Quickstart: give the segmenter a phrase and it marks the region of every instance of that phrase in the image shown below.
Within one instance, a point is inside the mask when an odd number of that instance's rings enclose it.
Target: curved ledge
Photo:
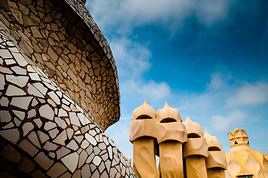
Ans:
[[[117,72],[114,60],[109,46],[106,40],[96,24],[80,0],[67,0],[63,1],[59,0],[51,1],[28,1],[24,0],[11,2],[7,0],[0,4],[1,18],[2,23],[7,27],[7,32],[16,40],[14,40],[26,56],[30,58],[32,63],[35,63],[54,82],[73,100],[82,107],[101,129],[104,130],[111,125],[119,120],[120,113],[119,102],[119,90]]]
[[[0,101],[1,105],[0,116],[0,137],[7,141],[2,146],[0,138],[0,154],[1,152],[1,147],[11,143],[21,153],[27,154],[30,159],[34,161],[39,168],[37,171],[43,170],[44,176],[51,177],[135,177],[129,162],[117,148],[112,141],[105,135],[80,106],[79,106],[56,85],[53,81],[49,79],[35,63],[30,64],[31,60],[21,52],[10,39],[9,35],[0,27],[0,81]],[[17,164],[12,169],[19,175],[21,166]],[[9,155],[8,158],[17,161],[19,156]],[[24,172],[28,176],[33,175],[32,172]],[[43,177],[36,174],[34,177]],[[14,155],[19,153],[13,151]]]

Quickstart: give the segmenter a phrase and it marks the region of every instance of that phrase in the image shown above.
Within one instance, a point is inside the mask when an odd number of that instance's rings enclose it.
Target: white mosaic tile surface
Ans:
[[[40,92],[44,95],[46,91],[41,89],[44,87],[37,82],[42,80],[35,73],[42,75],[44,73],[54,82],[77,104],[81,107],[102,130],[106,129],[111,125],[119,120],[120,115],[118,78],[115,63],[109,45],[102,33],[86,9],[84,4],[79,0],[40,0],[36,1],[30,0],[3,0],[0,4],[0,26],[3,26],[8,34],[14,38],[16,42],[25,55],[31,60],[27,62],[17,49],[13,47],[6,49],[1,49],[1,53],[5,60],[0,59],[0,64],[4,64],[13,68],[0,67],[7,74],[15,73],[21,75],[25,75],[24,67],[30,62],[34,64],[40,68],[33,66],[27,66],[28,74],[31,79],[35,81]],[[47,82],[45,87],[53,90],[53,86]],[[15,58],[19,65],[12,66],[15,62]],[[42,81],[48,80],[43,77]],[[59,104],[55,98],[56,104]]]
[[[43,170],[47,175],[45,176],[59,177],[134,177],[133,171],[128,160],[121,154],[110,139],[106,137],[91,119],[87,115],[82,108],[77,105],[37,68],[28,63],[13,43],[9,39],[4,30],[0,28],[0,60],[3,61],[0,65],[0,115],[1,123],[0,135],[9,142],[15,145],[20,149],[27,153]],[[30,171],[29,174],[34,174]]]

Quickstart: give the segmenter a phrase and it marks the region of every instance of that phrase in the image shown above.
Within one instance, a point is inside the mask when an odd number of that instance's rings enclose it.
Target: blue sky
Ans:
[[[137,0],[92,0],[87,2],[87,7],[105,35],[110,44],[118,68],[121,99],[121,116],[120,121],[109,128],[106,132],[114,141],[122,152],[132,158],[132,146],[128,140],[128,132],[132,111],[146,99],[157,110],[163,106],[166,100],[172,106],[178,108],[183,119],[187,116],[200,123],[203,129],[208,129],[209,133],[216,136],[221,142],[225,151],[229,150],[227,132],[237,127],[246,129],[249,134],[251,146],[259,151],[268,152],[268,144],[267,140],[268,132],[268,10],[268,1],[263,0]]]

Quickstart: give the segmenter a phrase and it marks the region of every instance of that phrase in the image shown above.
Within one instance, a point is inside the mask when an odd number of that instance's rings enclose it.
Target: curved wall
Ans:
[[[70,0],[66,1],[58,0],[35,0],[31,1],[25,0],[6,0],[0,3],[0,17],[3,24],[7,27],[6,30],[15,40],[25,55],[29,57],[30,62],[37,64],[48,77],[52,80],[73,100],[84,109],[87,113],[103,131],[104,130],[118,120],[120,115],[119,104],[119,94],[116,68],[114,62],[110,49],[107,42],[98,28],[80,1]]]
[[[21,169],[19,157],[12,159],[13,155],[6,155],[8,160],[12,160],[5,163],[11,170],[7,169],[4,173],[0,171],[1,174],[8,175],[20,175],[20,171],[22,172],[21,176],[46,177],[101,177],[105,178],[112,177],[135,177],[129,162],[115,146],[113,142],[107,137],[103,133],[87,113],[67,95],[51,80],[42,71],[39,67],[29,63],[30,59],[19,51],[13,40],[0,25],[0,117],[0,140],[5,139],[3,147],[8,147],[12,144],[14,154],[25,155],[31,162],[34,168],[25,173],[26,168]],[[0,156],[1,154],[1,146],[2,142],[0,142]],[[36,171],[40,172],[36,176]]]

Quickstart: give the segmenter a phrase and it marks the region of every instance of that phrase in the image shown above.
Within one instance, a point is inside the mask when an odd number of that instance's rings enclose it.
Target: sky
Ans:
[[[114,141],[119,149],[128,157],[132,158],[132,145],[129,141],[129,127],[132,115],[132,111],[146,100],[157,110],[163,107],[166,100],[172,107],[177,107],[184,121],[187,115],[194,121],[199,122],[203,130],[207,129],[210,134],[217,136],[226,152],[230,150],[227,133],[235,128],[242,128],[248,131],[251,147],[262,152],[268,152],[268,144],[267,140],[268,132],[268,19],[268,0],[138,0],[88,0],[86,6],[109,42],[116,62],[119,77],[121,117],[119,121],[104,132]]]

